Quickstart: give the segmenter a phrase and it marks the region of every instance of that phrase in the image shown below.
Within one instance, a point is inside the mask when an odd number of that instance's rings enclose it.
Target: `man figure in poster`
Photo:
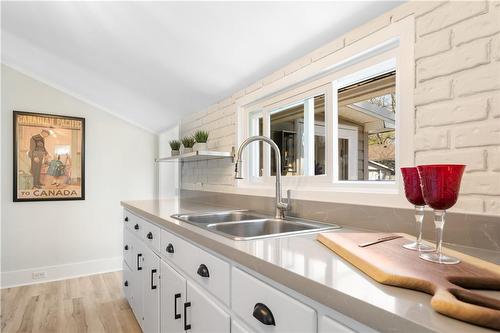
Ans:
[[[48,155],[48,153],[45,147],[45,138],[49,136],[50,132],[44,128],[40,134],[33,135],[30,140],[30,145],[28,155],[31,160],[31,169],[30,171],[33,177],[33,188],[41,189],[43,185],[40,181],[41,171],[43,163],[44,158]]]

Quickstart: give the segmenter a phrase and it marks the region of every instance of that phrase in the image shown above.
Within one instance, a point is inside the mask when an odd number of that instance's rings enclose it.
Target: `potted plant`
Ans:
[[[208,131],[200,130],[199,130],[195,132],[194,137],[196,141],[196,150],[199,151],[206,151],[207,149],[207,142],[209,135]]]
[[[185,137],[181,140],[184,148],[183,151],[183,153],[189,153],[193,151],[193,147],[195,143],[195,139],[193,137],[189,136],[190,137]]]
[[[168,142],[171,148],[171,154],[172,156],[176,156],[180,154],[180,150],[181,142],[178,140],[172,140]]]

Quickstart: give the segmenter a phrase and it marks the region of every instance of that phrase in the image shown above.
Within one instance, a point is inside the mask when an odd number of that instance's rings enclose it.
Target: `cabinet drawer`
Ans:
[[[157,226],[151,223],[147,222],[143,220],[142,223],[142,236],[144,240],[144,242],[150,246],[155,252],[159,252],[160,250],[160,228]]]
[[[243,318],[246,323],[250,325],[259,332],[316,332],[316,314],[315,310],[261,281],[238,269],[232,268],[232,309]],[[254,318],[254,310],[261,319]]]
[[[229,304],[230,272],[230,265],[226,262],[197,247],[182,239],[164,230],[161,230],[161,255],[170,260],[211,293],[217,297],[226,304]]]
[[[141,238],[142,238],[142,233],[145,221],[142,220],[142,219],[135,215],[125,210],[125,216],[124,220],[127,219],[126,223],[125,221],[127,227],[137,236]]]

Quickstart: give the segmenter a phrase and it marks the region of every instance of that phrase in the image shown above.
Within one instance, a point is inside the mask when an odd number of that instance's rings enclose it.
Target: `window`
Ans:
[[[395,180],[396,107],[395,70],[371,78],[360,81],[338,89],[338,113],[338,180]]]
[[[305,97],[291,103],[287,100],[263,106],[256,111],[249,113],[249,135],[264,135],[271,138],[279,147],[281,155],[281,172],[283,176],[311,176],[324,175],[326,171],[326,141],[325,92],[316,94],[312,92]],[[276,172],[276,164],[274,152],[261,142],[250,145],[250,173],[252,177],[275,176]]]
[[[242,98],[238,104],[240,121],[239,141],[253,135],[262,135],[271,138],[281,150],[283,185],[298,191],[296,197],[352,202],[357,197],[340,193],[361,192],[368,193],[372,203],[379,204],[387,198],[397,201],[399,197],[391,197],[402,190],[397,171],[400,165],[414,165],[413,147],[414,117],[413,93],[415,72],[413,59],[414,33],[414,23],[411,18],[397,23],[324,58],[301,70],[300,74],[287,76],[277,83],[261,89]],[[269,145],[260,143],[252,143],[242,159],[248,166],[243,168],[246,180],[238,181],[238,186],[256,185],[255,191],[261,191],[260,186],[273,187],[275,171],[275,161]],[[328,188],[336,189],[333,191],[323,191]],[[319,191],[313,187],[323,187]]]

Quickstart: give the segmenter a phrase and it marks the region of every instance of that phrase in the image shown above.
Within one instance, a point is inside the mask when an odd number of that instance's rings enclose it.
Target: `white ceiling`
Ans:
[[[2,62],[12,66],[74,94],[117,115],[152,131],[159,131],[175,123],[183,116],[191,112],[199,111],[239,90],[365,22],[400,4],[396,2],[376,1],[364,2],[350,1],[318,2],[103,2],[2,2]]]

